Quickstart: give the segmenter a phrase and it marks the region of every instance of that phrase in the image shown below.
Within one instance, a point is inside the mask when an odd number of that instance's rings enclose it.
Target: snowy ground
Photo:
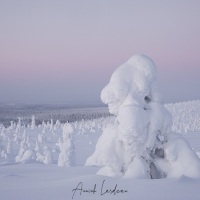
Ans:
[[[91,200],[89,199],[102,200],[114,199],[122,200],[161,199],[200,200],[200,179],[192,179],[187,177],[183,177],[171,179],[153,179],[155,180],[139,179],[132,180],[117,178],[112,178],[96,175],[96,172],[100,169],[97,167],[85,167],[84,164],[86,159],[94,152],[95,146],[104,126],[113,119],[108,117],[107,119],[103,119],[88,121],[81,121],[74,124],[75,128],[74,140],[75,144],[76,162],[76,167],[58,167],[57,162],[59,150],[56,144],[61,134],[62,124],[52,127],[51,123],[45,125],[37,126],[33,128],[29,127],[22,127],[16,132],[16,126],[6,129],[1,126],[0,129],[2,145],[6,150],[8,143],[8,137],[12,140],[13,150],[12,155],[8,155],[9,159],[4,157],[2,153],[0,161],[0,200],[25,200],[29,199],[38,200],[67,200],[74,199]],[[200,101],[195,101],[186,103],[167,105],[173,116],[174,121],[173,130],[183,135],[188,141],[195,152],[199,155],[200,149]],[[41,132],[46,138],[40,143],[41,147],[47,146],[51,149],[53,157],[53,164],[44,164],[33,159],[25,163],[17,163],[13,158],[18,154],[20,143],[25,130],[25,134],[29,134],[29,148],[34,149],[36,140]],[[16,141],[13,138],[15,135]]]

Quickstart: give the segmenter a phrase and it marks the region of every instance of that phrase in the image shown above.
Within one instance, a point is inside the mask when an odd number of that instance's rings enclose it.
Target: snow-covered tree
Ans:
[[[12,130],[13,130],[15,126],[12,120],[10,123],[10,127],[8,127]]]
[[[5,133],[6,128],[3,126],[1,130],[1,136],[4,137],[6,136]]]
[[[36,126],[35,117],[33,114],[31,124],[31,129],[35,129]]]
[[[61,124],[59,120],[56,120],[56,122],[54,126],[54,131],[58,130],[59,129],[60,129]]]
[[[53,163],[52,152],[48,146],[44,146],[43,149],[43,155],[42,153],[38,151],[37,153],[36,151],[36,161],[37,161],[41,162],[45,164],[51,164]]]
[[[46,136],[42,133],[39,133],[38,136],[37,140],[39,144],[40,143],[41,144],[46,142],[47,140]]]
[[[22,160],[22,158],[24,154],[28,148],[26,142],[26,138],[24,137],[20,144],[20,148],[18,154],[15,158],[16,162],[21,162]]]
[[[60,149],[60,153],[58,159],[58,166],[74,166],[75,164],[75,151],[73,135],[74,133],[74,129],[72,125],[73,124],[66,123],[63,128],[63,134],[62,141],[59,140],[59,141],[58,145]]]
[[[101,97],[102,101],[106,104],[108,104],[109,112],[116,116],[115,123],[108,126],[103,132],[97,143],[95,152],[86,160],[86,165],[94,165],[105,166],[99,170],[98,174],[110,176],[123,176],[127,178],[162,178],[167,176],[174,177],[185,174],[183,169],[179,174],[175,169],[180,166],[187,160],[191,161],[186,165],[195,171],[195,173],[187,173],[187,175],[192,177],[200,175],[200,162],[196,155],[191,153],[192,151],[188,145],[185,145],[186,141],[182,138],[173,139],[171,130],[172,122],[171,115],[161,103],[160,96],[158,92],[156,80],[156,68],[154,63],[151,59],[144,55],[135,55],[129,59],[126,63],[122,64],[112,75],[109,84],[102,90]],[[172,149],[170,154],[176,154],[177,155],[174,162],[169,156],[168,149],[176,144],[181,144],[177,149]],[[181,156],[180,149],[190,153],[184,156]],[[187,157],[192,154],[192,157]],[[168,165],[172,166],[167,168]]]
[[[51,119],[50,127],[50,131],[53,131],[54,124],[53,123],[53,119]]]
[[[18,117],[18,123],[17,123],[15,132],[18,133],[22,132],[21,131],[22,126],[21,123],[21,119],[22,118]]]
[[[38,140],[36,140],[35,149],[33,149],[37,152],[41,151],[40,150],[40,144],[39,146]]]
[[[14,157],[14,152],[12,142],[10,138],[8,136],[8,141],[6,151],[8,155],[8,157],[11,161]]]
[[[48,146],[44,146],[43,149],[44,152],[43,161],[44,164],[52,164],[53,163],[52,154],[52,153],[49,147]]]

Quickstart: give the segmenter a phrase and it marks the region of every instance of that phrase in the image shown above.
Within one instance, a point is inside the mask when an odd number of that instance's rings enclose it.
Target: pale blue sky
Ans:
[[[173,102],[200,99],[199,87],[200,83],[200,4],[200,0],[101,0],[97,1],[93,0],[76,1],[62,0],[17,0],[0,0],[0,102],[66,103],[100,104],[100,91],[107,83],[113,71],[130,57],[137,53],[146,54],[154,60],[158,67],[158,76],[161,92],[166,102]]]

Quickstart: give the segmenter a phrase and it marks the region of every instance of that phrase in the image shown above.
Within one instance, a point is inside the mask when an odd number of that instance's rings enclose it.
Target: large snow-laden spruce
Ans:
[[[108,104],[109,112],[117,117],[114,123],[105,128],[97,143],[95,151],[86,161],[86,166],[90,165],[105,166],[99,170],[97,174],[108,176],[122,176],[125,178],[153,178],[176,177],[183,175],[191,177],[200,177],[200,160],[182,137],[173,138],[171,129],[172,123],[172,118],[170,114],[160,102],[160,96],[157,89],[156,76],[156,68],[154,63],[151,59],[144,55],[135,55],[113,72],[109,84],[101,91],[101,98],[104,103]],[[177,155],[172,158],[173,154]]]

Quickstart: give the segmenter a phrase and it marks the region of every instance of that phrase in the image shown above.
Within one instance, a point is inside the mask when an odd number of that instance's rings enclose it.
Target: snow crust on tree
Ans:
[[[200,161],[184,139],[182,138],[176,139],[170,136],[173,135],[171,128],[172,126],[172,118],[170,114],[161,103],[156,80],[156,67],[153,61],[145,55],[137,54],[129,59],[128,61],[115,70],[110,79],[110,81],[101,92],[101,100],[106,104],[108,104],[109,112],[116,116],[115,123],[105,128],[97,143],[95,151],[86,161],[87,166],[91,165],[104,166],[96,174],[108,176],[117,176],[121,175],[125,178],[155,178],[176,177],[184,175],[191,177],[200,177]],[[176,158],[172,159],[174,154]],[[188,166],[186,170],[184,166]],[[185,152],[185,155],[180,152]]]

